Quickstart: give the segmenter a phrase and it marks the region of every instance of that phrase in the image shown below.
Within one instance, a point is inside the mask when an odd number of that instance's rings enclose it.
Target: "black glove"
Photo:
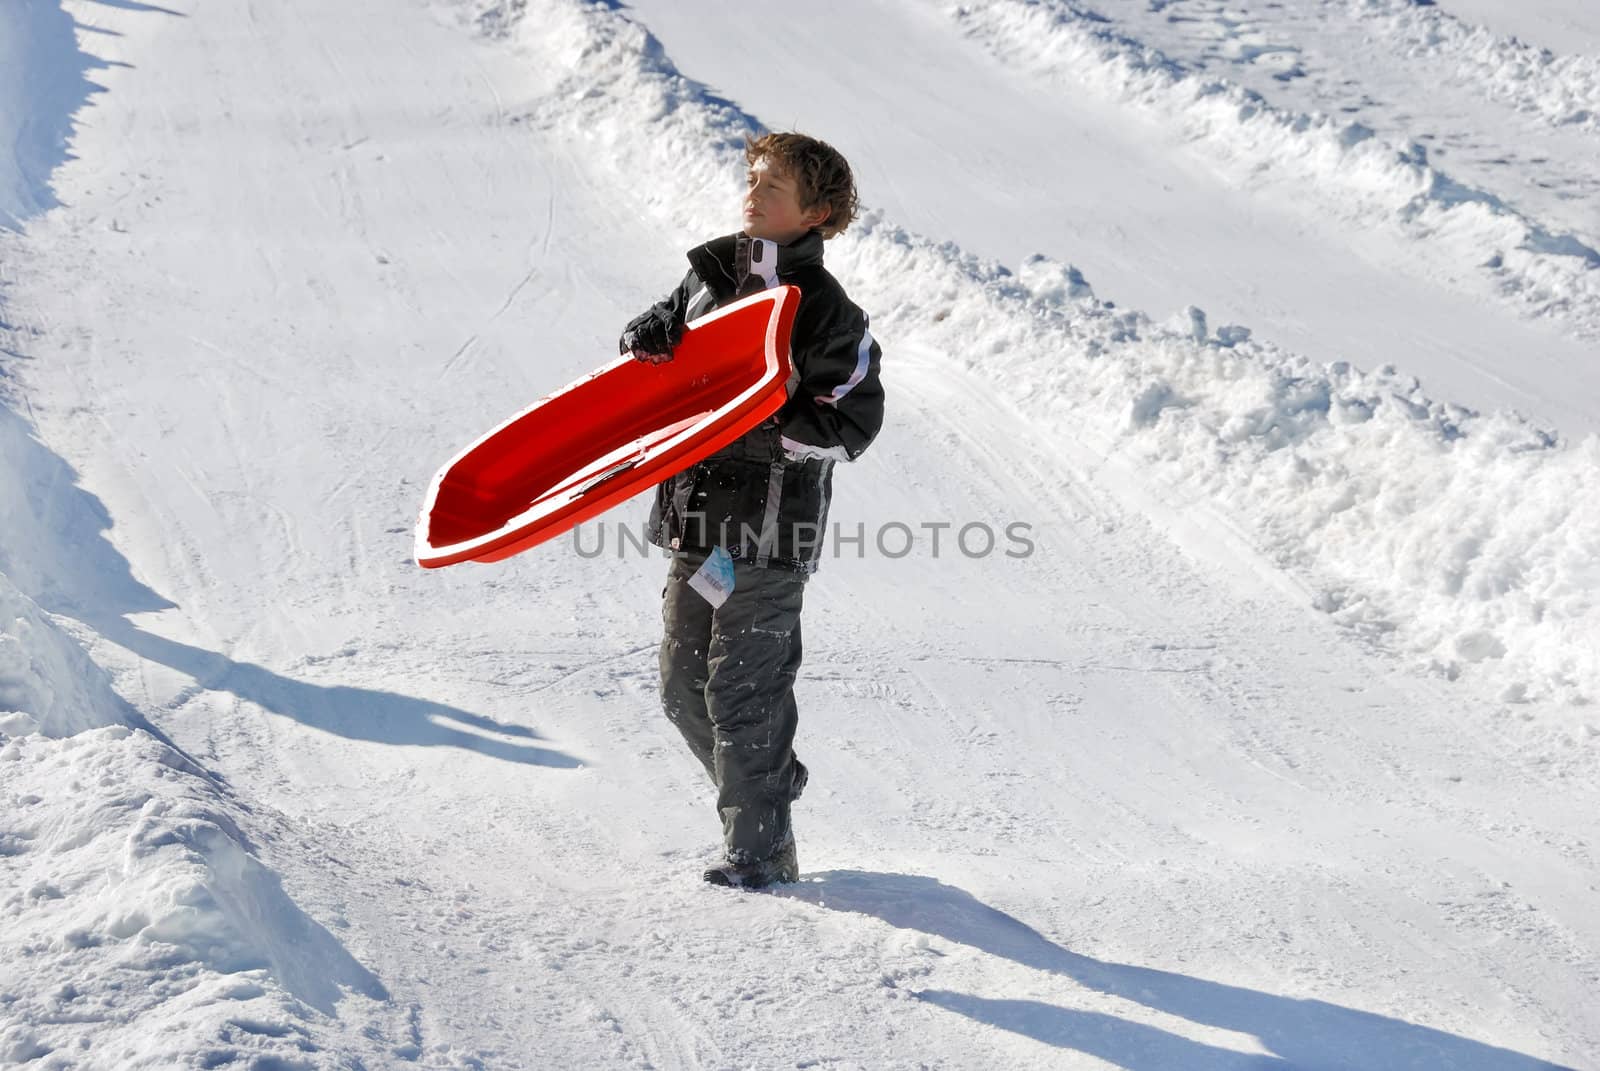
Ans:
[[[672,351],[681,340],[684,330],[683,324],[665,310],[653,308],[629,322],[619,340],[619,352],[624,354],[631,353],[639,360],[657,359],[662,360],[670,359]]]

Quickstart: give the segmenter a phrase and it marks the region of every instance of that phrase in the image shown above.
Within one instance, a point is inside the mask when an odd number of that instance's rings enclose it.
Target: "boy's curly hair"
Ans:
[[[801,208],[808,211],[825,205],[829,210],[829,217],[817,228],[825,239],[830,239],[843,232],[859,213],[859,201],[851,168],[841,153],[824,142],[796,132],[769,132],[757,138],[746,134],[746,163],[752,166],[762,158],[795,180]]]

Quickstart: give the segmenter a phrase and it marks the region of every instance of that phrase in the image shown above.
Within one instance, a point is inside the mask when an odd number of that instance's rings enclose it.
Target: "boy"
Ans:
[[[662,706],[717,787],[726,858],[703,874],[710,884],[756,888],[800,877],[789,807],[806,785],[807,772],[792,750],[798,717],[792,688],[802,655],[799,619],[805,582],[818,565],[835,461],[853,461],[869,446],[882,424],[883,394],[879,381],[880,349],[869,333],[867,318],[822,265],[823,241],[844,231],[859,207],[851,169],[841,155],[825,143],[791,132],[746,139],[747,178],[742,231],[689,251],[690,271],[672,294],[627,325],[619,348],[642,360],[668,360],[688,321],[763,288],[793,283],[802,293],[791,335],[792,374],[788,400],[780,412],[732,444],[658,485],[649,523],[651,542],[673,552],[663,596],[664,636],[660,651]],[[733,588],[717,606],[689,583],[713,555],[732,558]]]

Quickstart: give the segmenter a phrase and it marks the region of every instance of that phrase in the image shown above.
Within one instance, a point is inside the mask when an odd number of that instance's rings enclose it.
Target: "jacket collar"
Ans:
[[[813,229],[789,245],[780,245],[769,240],[751,238],[741,232],[712,240],[689,251],[687,257],[696,274],[721,302],[748,295],[773,286],[803,269],[821,265],[823,261],[823,237]]]

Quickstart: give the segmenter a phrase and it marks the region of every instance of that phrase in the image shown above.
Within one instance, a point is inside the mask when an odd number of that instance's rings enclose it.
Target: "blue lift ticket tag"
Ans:
[[[715,608],[720,607],[734,590],[735,582],[733,562],[730,555],[719,545],[711,553],[698,571],[689,578],[688,584]]]

